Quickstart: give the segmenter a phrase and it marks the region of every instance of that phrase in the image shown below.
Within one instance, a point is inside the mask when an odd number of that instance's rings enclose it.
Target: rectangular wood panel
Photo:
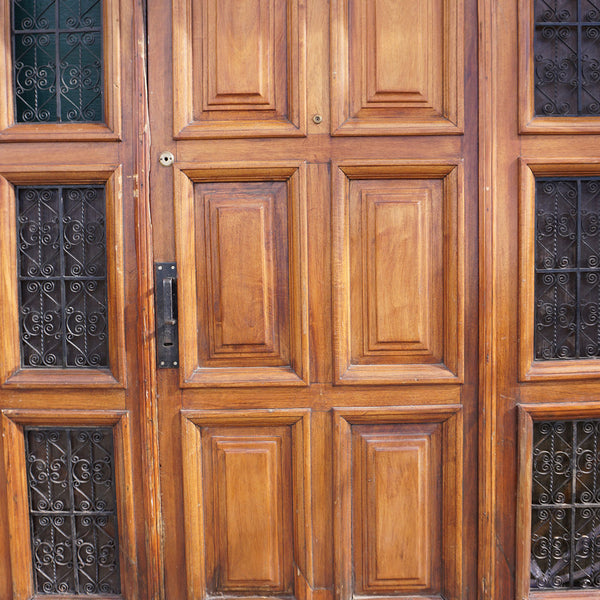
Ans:
[[[435,93],[439,91],[439,81],[435,81],[440,75],[439,62],[441,57],[435,46],[432,30],[439,22],[439,16],[431,14],[432,2],[412,2],[408,0],[375,0],[366,4],[366,20],[363,24],[363,35],[367,60],[366,68],[367,104],[377,103],[390,104],[417,103],[426,106],[435,104]]]
[[[461,248],[458,233],[461,227],[457,173],[453,167],[442,167],[374,164],[361,166],[341,166],[337,174],[337,203],[334,207],[335,250],[337,259],[334,263],[334,308],[337,327],[335,341],[337,377],[340,383],[391,383],[459,377],[462,348],[460,336],[461,286]]]
[[[440,180],[431,182],[378,182],[373,185],[357,182],[351,184],[350,215],[362,213],[362,220],[355,219],[356,235],[363,239],[353,247],[358,253],[353,259],[361,263],[366,303],[362,313],[366,316],[366,334],[362,349],[357,348],[356,352],[369,356],[388,351],[396,352],[421,350],[439,360],[439,352],[431,348],[430,342],[441,337],[441,295],[435,296],[435,291],[442,287],[441,275],[442,239],[439,229],[440,221],[436,216],[440,209],[441,185]]]
[[[274,109],[274,96],[277,74],[274,70],[274,57],[276,48],[274,14],[275,0],[248,0],[242,3],[231,0],[211,0],[207,3],[208,17],[208,51],[205,55],[204,65],[206,77],[204,111],[216,106],[225,109],[234,109],[258,107],[264,109]]]
[[[438,0],[426,0],[417,3],[406,0],[374,0],[366,3],[356,0],[334,0],[332,6],[332,134],[337,135],[378,135],[460,133],[462,126],[462,4]]]
[[[289,518],[289,498],[282,488],[283,478],[284,460],[289,460],[289,444],[282,448],[287,431],[283,429],[281,437],[257,435],[244,439],[237,435],[212,436],[210,452],[213,460],[213,490],[216,513],[215,518],[215,539],[219,578],[215,585],[215,590],[245,590],[262,588],[281,590],[286,588],[284,568],[285,539],[282,520],[284,499],[288,504],[285,508]],[[281,456],[285,450],[288,456]]]
[[[336,498],[334,521],[336,596],[338,600],[372,597],[383,599],[424,597],[456,600],[460,598],[461,561],[460,548],[462,532],[461,525],[461,413],[460,406],[424,406],[373,408],[363,407],[334,409],[334,493]]]
[[[381,429],[364,425],[354,427],[354,519],[357,542],[355,546],[355,560],[357,580],[357,592],[381,593],[385,590],[408,591],[430,588],[440,561],[439,548],[441,492],[439,485],[440,450],[437,437],[439,426],[421,426],[418,431],[411,431],[410,427],[387,426]]]
[[[200,192],[206,205],[206,227],[208,235],[205,259],[210,281],[210,304],[215,309],[209,312],[212,335],[207,359],[226,354],[249,357],[263,352],[278,356],[279,334],[286,336],[286,323],[280,323],[287,310],[287,230],[285,226],[285,183],[276,183],[253,191],[246,185],[224,184],[221,189],[229,187],[231,191]],[[281,231],[281,246],[276,246],[275,234]],[[277,301],[278,297],[282,300],[282,316]],[[283,332],[274,328],[281,324]],[[288,346],[284,338],[283,347]]]
[[[229,598],[253,596],[306,597],[305,581],[301,576],[310,558],[310,542],[304,537],[310,530],[308,507],[309,491],[304,489],[305,475],[311,466],[305,463],[309,446],[309,411],[183,411],[182,418],[184,433],[184,471],[188,584],[188,599],[199,600],[209,595],[225,594]]]
[[[198,272],[199,284],[206,282],[207,294],[207,327],[200,331],[200,367],[273,366],[289,364],[289,280],[286,185],[282,181],[281,182],[198,184],[196,192],[197,202],[197,251],[200,268]]]
[[[174,99],[175,135],[181,139],[236,137],[305,136],[306,120],[305,97],[305,6],[298,0],[249,0],[242,2],[231,0],[177,0],[173,10],[174,89],[179,90]]]
[[[306,317],[302,295],[306,290],[302,283],[305,266],[299,260],[305,242],[303,200],[304,181],[297,168],[260,167],[256,170],[248,162],[244,171],[235,168],[191,169],[176,174],[176,195],[180,200],[176,206],[178,213],[178,304],[181,317],[179,336],[182,341],[180,352],[184,381],[192,385],[251,385],[256,382],[302,384],[308,356],[302,323]]]

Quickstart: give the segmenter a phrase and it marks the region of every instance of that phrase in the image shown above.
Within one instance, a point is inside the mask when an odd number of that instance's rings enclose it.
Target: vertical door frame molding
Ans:
[[[492,600],[495,596],[496,574],[496,463],[495,458],[497,433],[496,412],[497,384],[497,327],[496,282],[497,265],[496,238],[498,226],[495,213],[497,121],[497,85],[496,76],[498,51],[496,30],[497,8],[493,0],[478,0],[478,45],[479,119],[479,319],[479,502],[478,557],[478,586],[477,597],[481,600]]]

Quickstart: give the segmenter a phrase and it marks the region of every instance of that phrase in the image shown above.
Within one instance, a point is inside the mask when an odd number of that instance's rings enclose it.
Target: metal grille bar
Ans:
[[[12,40],[16,122],[102,122],[104,117],[103,86],[103,61],[102,0],[12,0]]]
[[[32,427],[25,429],[25,442],[33,566],[36,595],[53,595],[72,594],[77,595],[120,594],[120,585],[113,437],[112,428],[54,428]]]
[[[537,178],[536,183],[535,281],[535,359],[540,360],[591,358],[600,357],[600,178]]]
[[[600,588],[600,420],[575,421],[548,421],[534,423],[532,469],[531,585],[532,589],[593,588]]]
[[[600,7],[591,0],[535,0],[534,7],[535,20],[534,25],[534,102],[536,115],[553,117],[595,115],[600,115]]]
[[[51,187],[17,187],[18,264],[20,307],[21,362],[23,367],[105,367],[109,365],[108,346],[108,315],[106,257],[105,192],[102,186],[55,186]]]

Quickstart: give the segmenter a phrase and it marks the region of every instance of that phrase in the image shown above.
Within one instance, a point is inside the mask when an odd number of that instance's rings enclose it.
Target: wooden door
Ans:
[[[477,187],[476,8],[473,2],[378,0],[306,0],[158,0],[148,3],[150,170],[150,191],[155,261],[177,263],[179,358],[177,368],[157,370],[160,479],[164,532],[164,590],[167,598],[247,597],[304,598],[476,598],[477,462]],[[164,167],[158,159],[163,152],[173,153],[174,164]]]
[[[483,28],[481,72],[490,75],[481,79],[481,152],[483,208],[488,217],[482,236],[482,354],[489,358],[482,371],[482,414],[487,415],[480,434],[486,448],[482,455],[482,514],[481,542],[482,588],[484,598],[596,598],[599,592],[597,505],[599,386],[596,260],[599,248],[595,227],[590,226],[599,218],[597,201],[599,124],[597,103],[597,14],[591,5],[524,1],[504,3],[499,13],[481,3]]]

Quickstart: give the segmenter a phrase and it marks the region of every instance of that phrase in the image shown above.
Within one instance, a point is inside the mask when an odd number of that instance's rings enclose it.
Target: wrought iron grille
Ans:
[[[15,102],[16,122],[98,122],[103,120],[103,79],[102,0],[12,0],[12,30]]]
[[[80,595],[120,593],[120,584],[114,464],[113,433],[111,428],[33,428],[25,428],[25,441],[34,581],[36,593],[46,595],[69,594]]]
[[[600,588],[600,420],[534,422],[533,443],[531,561],[531,589]]]
[[[103,367],[108,365],[107,296],[105,219],[105,189],[99,186],[58,186],[54,187],[17,187],[18,263],[20,306],[21,361],[23,367]]]
[[[534,99],[536,115],[556,117],[563,116],[600,115],[600,4],[595,0],[535,0],[534,5],[535,20],[533,45],[534,51]]]
[[[539,360],[591,358],[600,356],[600,178],[538,178],[536,183],[535,292],[535,358]]]

